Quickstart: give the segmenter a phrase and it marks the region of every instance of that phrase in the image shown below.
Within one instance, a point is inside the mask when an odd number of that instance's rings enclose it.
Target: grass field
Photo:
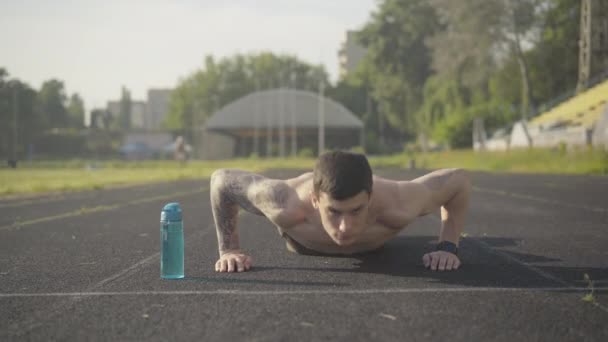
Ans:
[[[313,169],[314,159],[299,158],[295,159],[240,159],[221,161],[191,161],[183,165],[170,161],[109,161],[97,162],[82,160],[21,162],[18,169],[0,169],[0,196],[55,191],[68,191],[100,189],[122,185],[185,179],[199,179],[209,177],[214,170],[220,168],[239,168],[255,172],[276,168]],[[596,150],[517,150],[506,152],[491,152],[477,153],[469,150],[442,152],[423,154],[406,154],[376,157],[369,157],[373,168],[386,167],[408,168],[411,159],[415,159],[417,168],[432,169],[454,167],[495,172],[551,173],[568,174],[585,174],[608,175],[608,152]]]
[[[186,179],[197,179],[208,178],[215,169],[222,168],[240,168],[255,172],[261,172],[267,169],[276,168],[294,168],[303,169],[312,168],[314,159],[237,159],[222,161],[190,161],[183,165],[173,161],[99,161],[95,162],[82,160],[58,161],[42,161],[30,163],[22,162],[17,169],[0,169],[0,196],[18,194],[57,191],[92,190],[117,186]]]
[[[561,174],[585,174],[608,175],[608,151],[586,149],[572,150],[558,149],[554,150],[542,149],[531,149],[529,150],[514,150],[503,152],[475,152],[471,150],[460,150],[412,155],[408,158],[404,155],[378,158],[372,163],[376,166],[390,166],[407,167],[410,158],[415,158],[417,167],[430,169],[458,167],[467,169],[494,172],[540,173]]]

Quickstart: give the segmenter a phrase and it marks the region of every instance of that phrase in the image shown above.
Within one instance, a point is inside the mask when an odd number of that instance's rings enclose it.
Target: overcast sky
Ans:
[[[309,63],[323,63],[334,81],[339,71],[337,52],[347,30],[361,28],[377,5],[376,0],[226,0],[222,1],[198,0],[108,0],[102,1],[80,0],[0,0],[0,67],[5,67],[11,76],[24,81],[38,90],[43,81],[53,78],[63,80],[69,95],[77,91],[84,99],[87,111],[94,107],[105,106],[106,101],[119,98],[122,84],[130,89],[134,100],[144,100],[147,88],[174,87],[178,81],[201,67],[205,55],[222,57],[240,53],[268,51],[291,54]]]

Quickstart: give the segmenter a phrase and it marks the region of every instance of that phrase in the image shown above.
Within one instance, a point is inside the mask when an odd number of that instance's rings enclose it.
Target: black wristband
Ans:
[[[452,253],[456,255],[458,254],[458,247],[453,243],[449,241],[442,241],[436,245],[436,251],[444,251]]]

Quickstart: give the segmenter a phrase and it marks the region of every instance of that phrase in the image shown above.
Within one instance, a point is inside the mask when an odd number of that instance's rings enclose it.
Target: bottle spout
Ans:
[[[182,210],[180,204],[176,202],[172,202],[174,203],[169,203],[164,206],[161,212],[161,220],[162,222],[177,221],[181,221],[182,219]]]

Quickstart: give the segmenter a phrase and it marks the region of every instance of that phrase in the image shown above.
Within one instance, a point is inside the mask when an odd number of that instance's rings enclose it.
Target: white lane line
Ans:
[[[501,257],[519,265],[535,273],[548,280],[553,281],[567,287],[574,287],[573,285],[567,282],[560,278],[558,278],[551,274],[541,270],[510,255],[494,248],[488,244],[482,241],[478,240],[474,238],[468,238],[467,241],[474,244],[491,253]],[[441,223],[441,219],[433,215],[428,215],[434,220]]]
[[[105,284],[109,283],[138,269],[150,263],[156,259],[160,257],[160,252],[156,252],[125,269],[120,271],[115,274],[108,277],[87,288],[85,291],[89,291],[103,287]],[[211,232],[211,228],[215,227],[213,223],[208,225],[206,229],[202,231],[201,236],[202,237]],[[185,243],[186,247],[196,239],[193,238],[199,238],[195,235]]]
[[[85,189],[77,190],[65,192],[57,191],[47,192],[36,194],[37,193],[18,194],[12,197],[10,195],[0,199],[0,208],[19,207],[25,205],[32,205],[43,204],[65,200],[82,200],[94,198],[99,190]],[[135,190],[149,186],[160,185],[169,181],[153,181],[136,184],[116,184],[104,186],[103,191],[116,190]],[[192,181],[204,181],[209,179],[207,178],[199,178],[195,179],[189,179]]]
[[[0,203],[0,208],[6,208],[19,207],[24,205],[37,204],[42,204],[54,202],[66,199],[65,197],[61,196],[56,196],[54,197],[36,198],[32,198],[17,200],[15,200],[16,202],[11,201],[11,198],[6,200],[7,202]],[[73,199],[80,200],[92,197],[93,196],[82,198],[74,197]]]
[[[91,292],[70,292],[64,293],[60,292],[42,293],[0,293],[0,298],[56,297],[91,297],[114,296],[167,296],[202,295],[259,296],[290,295],[332,295],[341,294],[364,295],[398,294],[437,293],[452,293],[457,292],[461,293],[494,292],[590,292],[591,290],[586,287],[550,287],[530,288],[514,287],[516,288],[500,287],[454,287],[450,288],[397,288],[355,289],[305,290],[230,290],[226,289],[210,290],[166,291],[113,291]],[[594,292],[601,291],[608,291],[608,287],[594,288]]]
[[[157,252],[141,260],[127,268],[120,271],[88,287],[82,292],[75,292],[78,293],[105,293],[103,292],[94,292],[94,290],[98,289],[111,282],[122,277],[131,275],[133,274],[144,266],[149,264],[160,256],[160,252]],[[51,307],[45,317],[47,321],[51,318],[64,311],[86,297],[87,296],[65,296],[57,295],[56,297],[66,297],[71,299],[71,301],[56,304],[55,306]],[[24,321],[17,324],[13,324],[11,328],[19,331],[19,334],[23,334],[37,327],[41,326],[44,322],[33,318],[29,318]],[[204,236],[210,232],[209,226],[207,226],[207,230],[202,231],[202,236]],[[6,297],[11,298],[10,294],[0,294],[0,298]],[[187,247],[194,239],[194,237],[186,242]],[[14,296],[17,297],[29,297],[27,296]],[[54,297],[50,295],[46,297]]]
[[[572,204],[550,199],[544,198],[528,195],[499,190],[494,189],[482,188],[476,186],[472,186],[473,190],[478,192],[499,195],[521,199],[531,200],[533,201],[557,205],[573,208],[587,210],[601,213],[608,212],[608,208],[604,208],[591,206]]]
[[[575,286],[568,282],[549,273],[539,269],[508,254],[502,251],[496,249],[484,242],[473,238],[468,238],[467,241],[477,245],[490,253],[494,254],[503,258],[507,260],[515,263],[548,280],[550,280],[565,286],[562,288],[567,289],[576,290],[581,288]],[[594,306],[595,305],[603,311],[608,313],[608,308],[600,304],[601,303],[594,302]],[[434,215],[428,215],[434,220],[441,223],[441,219]],[[591,289],[587,287],[587,291],[591,291]],[[606,289],[605,287],[600,289]]]
[[[157,252],[136,263],[129,267],[109,277],[104,279],[92,286],[88,288],[89,290],[99,288],[106,284],[115,280],[130,272],[135,270],[149,263],[160,256],[160,252]]]
[[[171,194],[142,198],[127,202],[110,205],[101,205],[89,208],[85,207],[71,211],[59,214],[32,219],[18,222],[0,227],[0,231],[20,229],[23,227],[40,223],[66,218],[82,216],[87,214],[99,212],[105,212],[123,208],[127,206],[148,203],[161,200],[165,200],[183,196],[187,196],[207,191],[208,187],[203,187],[197,190],[177,192]]]

